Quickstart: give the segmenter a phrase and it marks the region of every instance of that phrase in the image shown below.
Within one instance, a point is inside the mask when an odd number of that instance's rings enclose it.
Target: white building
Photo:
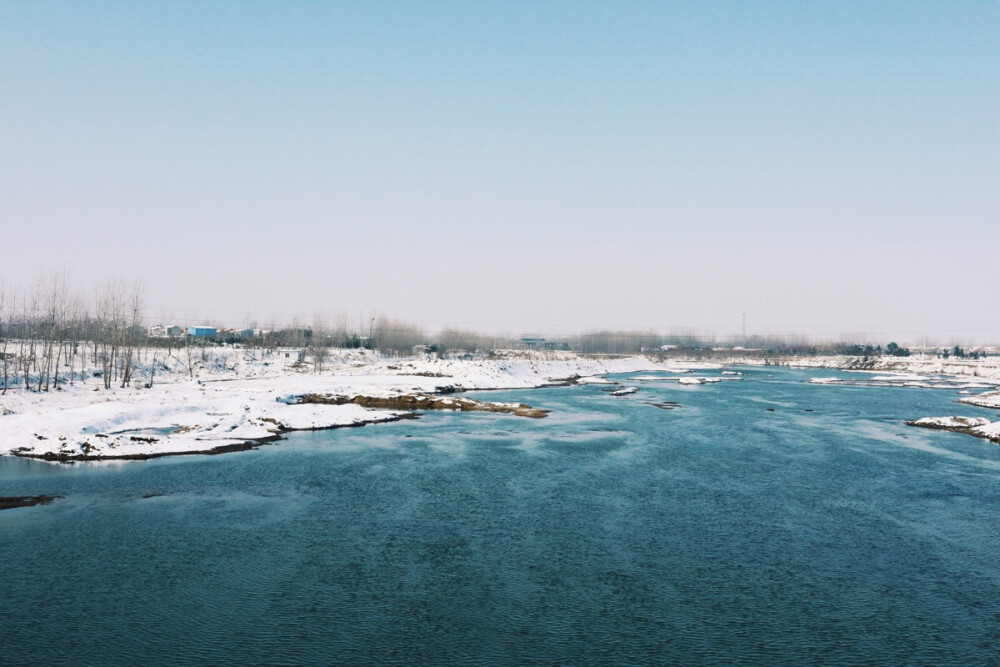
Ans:
[[[305,355],[304,349],[296,348],[278,348],[273,351],[273,356],[284,365],[293,365],[304,361]]]

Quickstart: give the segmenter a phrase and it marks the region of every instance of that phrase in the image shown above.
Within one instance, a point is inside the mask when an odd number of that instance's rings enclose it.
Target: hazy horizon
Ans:
[[[621,3],[199,4],[34,2],[0,4],[0,242],[5,249],[0,284],[24,290],[36,276],[64,270],[84,295],[117,273],[145,281],[148,319],[240,323],[344,312],[353,321],[384,313],[435,330],[448,325],[485,332],[559,335],[601,328],[688,331],[725,338],[740,335],[745,312],[747,335],[797,335],[879,341],[1000,343],[996,258],[1000,245],[1000,6],[995,3]]]

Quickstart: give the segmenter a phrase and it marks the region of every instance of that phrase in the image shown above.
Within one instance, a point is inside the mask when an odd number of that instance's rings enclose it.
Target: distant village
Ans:
[[[193,326],[183,327],[176,325],[151,325],[146,328],[146,335],[151,338],[178,338],[185,335],[194,338],[213,340],[219,340],[232,339],[243,340],[266,334],[267,330],[247,328],[243,329],[221,329],[211,326]]]
[[[190,340],[207,343],[240,344],[293,348],[335,347],[353,349],[370,349],[392,354],[438,354],[458,358],[495,349],[513,349],[547,351],[573,351],[583,353],[686,355],[693,353],[707,357],[737,353],[748,356],[783,354],[823,355],[831,353],[862,357],[926,355],[941,358],[981,358],[1000,354],[998,347],[926,346],[906,348],[890,341],[889,345],[817,343],[777,340],[759,337],[742,344],[722,345],[695,337],[670,337],[646,332],[604,331],[581,334],[562,339],[553,339],[536,336],[510,337],[488,336],[471,332],[446,331],[434,337],[411,328],[401,329],[374,328],[368,336],[342,331],[338,333],[297,326],[271,329],[251,328],[227,328],[204,325],[185,326],[156,324],[146,327],[145,334],[150,339]]]
[[[457,357],[492,347],[533,350],[572,350],[568,340],[555,340],[532,336],[499,339],[470,333],[445,335],[450,345],[438,340],[441,336],[428,336],[409,329],[405,331],[395,330],[373,329],[370,335],[361,335],[344,331],[337,333],[306,327],[291,327],[270,329],[252,328],[227,328],[204,325],[192,325],[186,326],[157,324],[146,327],[144,333],[149,339],[188,341],[222,344],[241,344],[306,348],[319,346],[355,349],[375,349],[391,353],[436,354]],[[412,342],[422,338],[425,342]]]

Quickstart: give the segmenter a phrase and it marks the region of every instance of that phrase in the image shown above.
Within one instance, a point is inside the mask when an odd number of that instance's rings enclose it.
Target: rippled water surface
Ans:
[[[0,496],[58,493],[67,497],[50,505],[0,512],[0,663],[7,664],[491,664],[806,663],[857,664],[1000,664],[1000,447],[968,436],[906,427],[902,420],[936,414],[998,415],[954,402],[955,391],[810,385],[807,371],[749,369],[744,380],[697,387],[642,380],[639,393],[615,399],[596,386],[485,394],[491,400],[522,400],[554,411],[545,421],[490,414],[429,414],[418,421],[295,435],[258,451],[116,464],[62,466],[0,458]],[[659,410],[648,401],[677,401],[677,410]]]

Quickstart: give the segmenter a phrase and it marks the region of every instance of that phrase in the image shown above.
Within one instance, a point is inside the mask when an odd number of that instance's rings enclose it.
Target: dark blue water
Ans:
[[[253,452],[105,465],[60,466],[0,458],[0,495],[65,494],[52,505],[0,512],[0,664],[705,664],[1000,664],[1000,447],[968,436],[906,427],[901,421],[929,415],[997,413],[954,404],[955,391],[808,385],[809,372],[758,369],[741,381],[694,387],[642,382],[639,394],[613,399],[596,386],[485,394],[495,400],[522,400],[554,411],[545,421],[486,414],[427,414],[421,421],[303,434]],[[683,407],[668,412],[646,404],[653,400],[678,401]]]

